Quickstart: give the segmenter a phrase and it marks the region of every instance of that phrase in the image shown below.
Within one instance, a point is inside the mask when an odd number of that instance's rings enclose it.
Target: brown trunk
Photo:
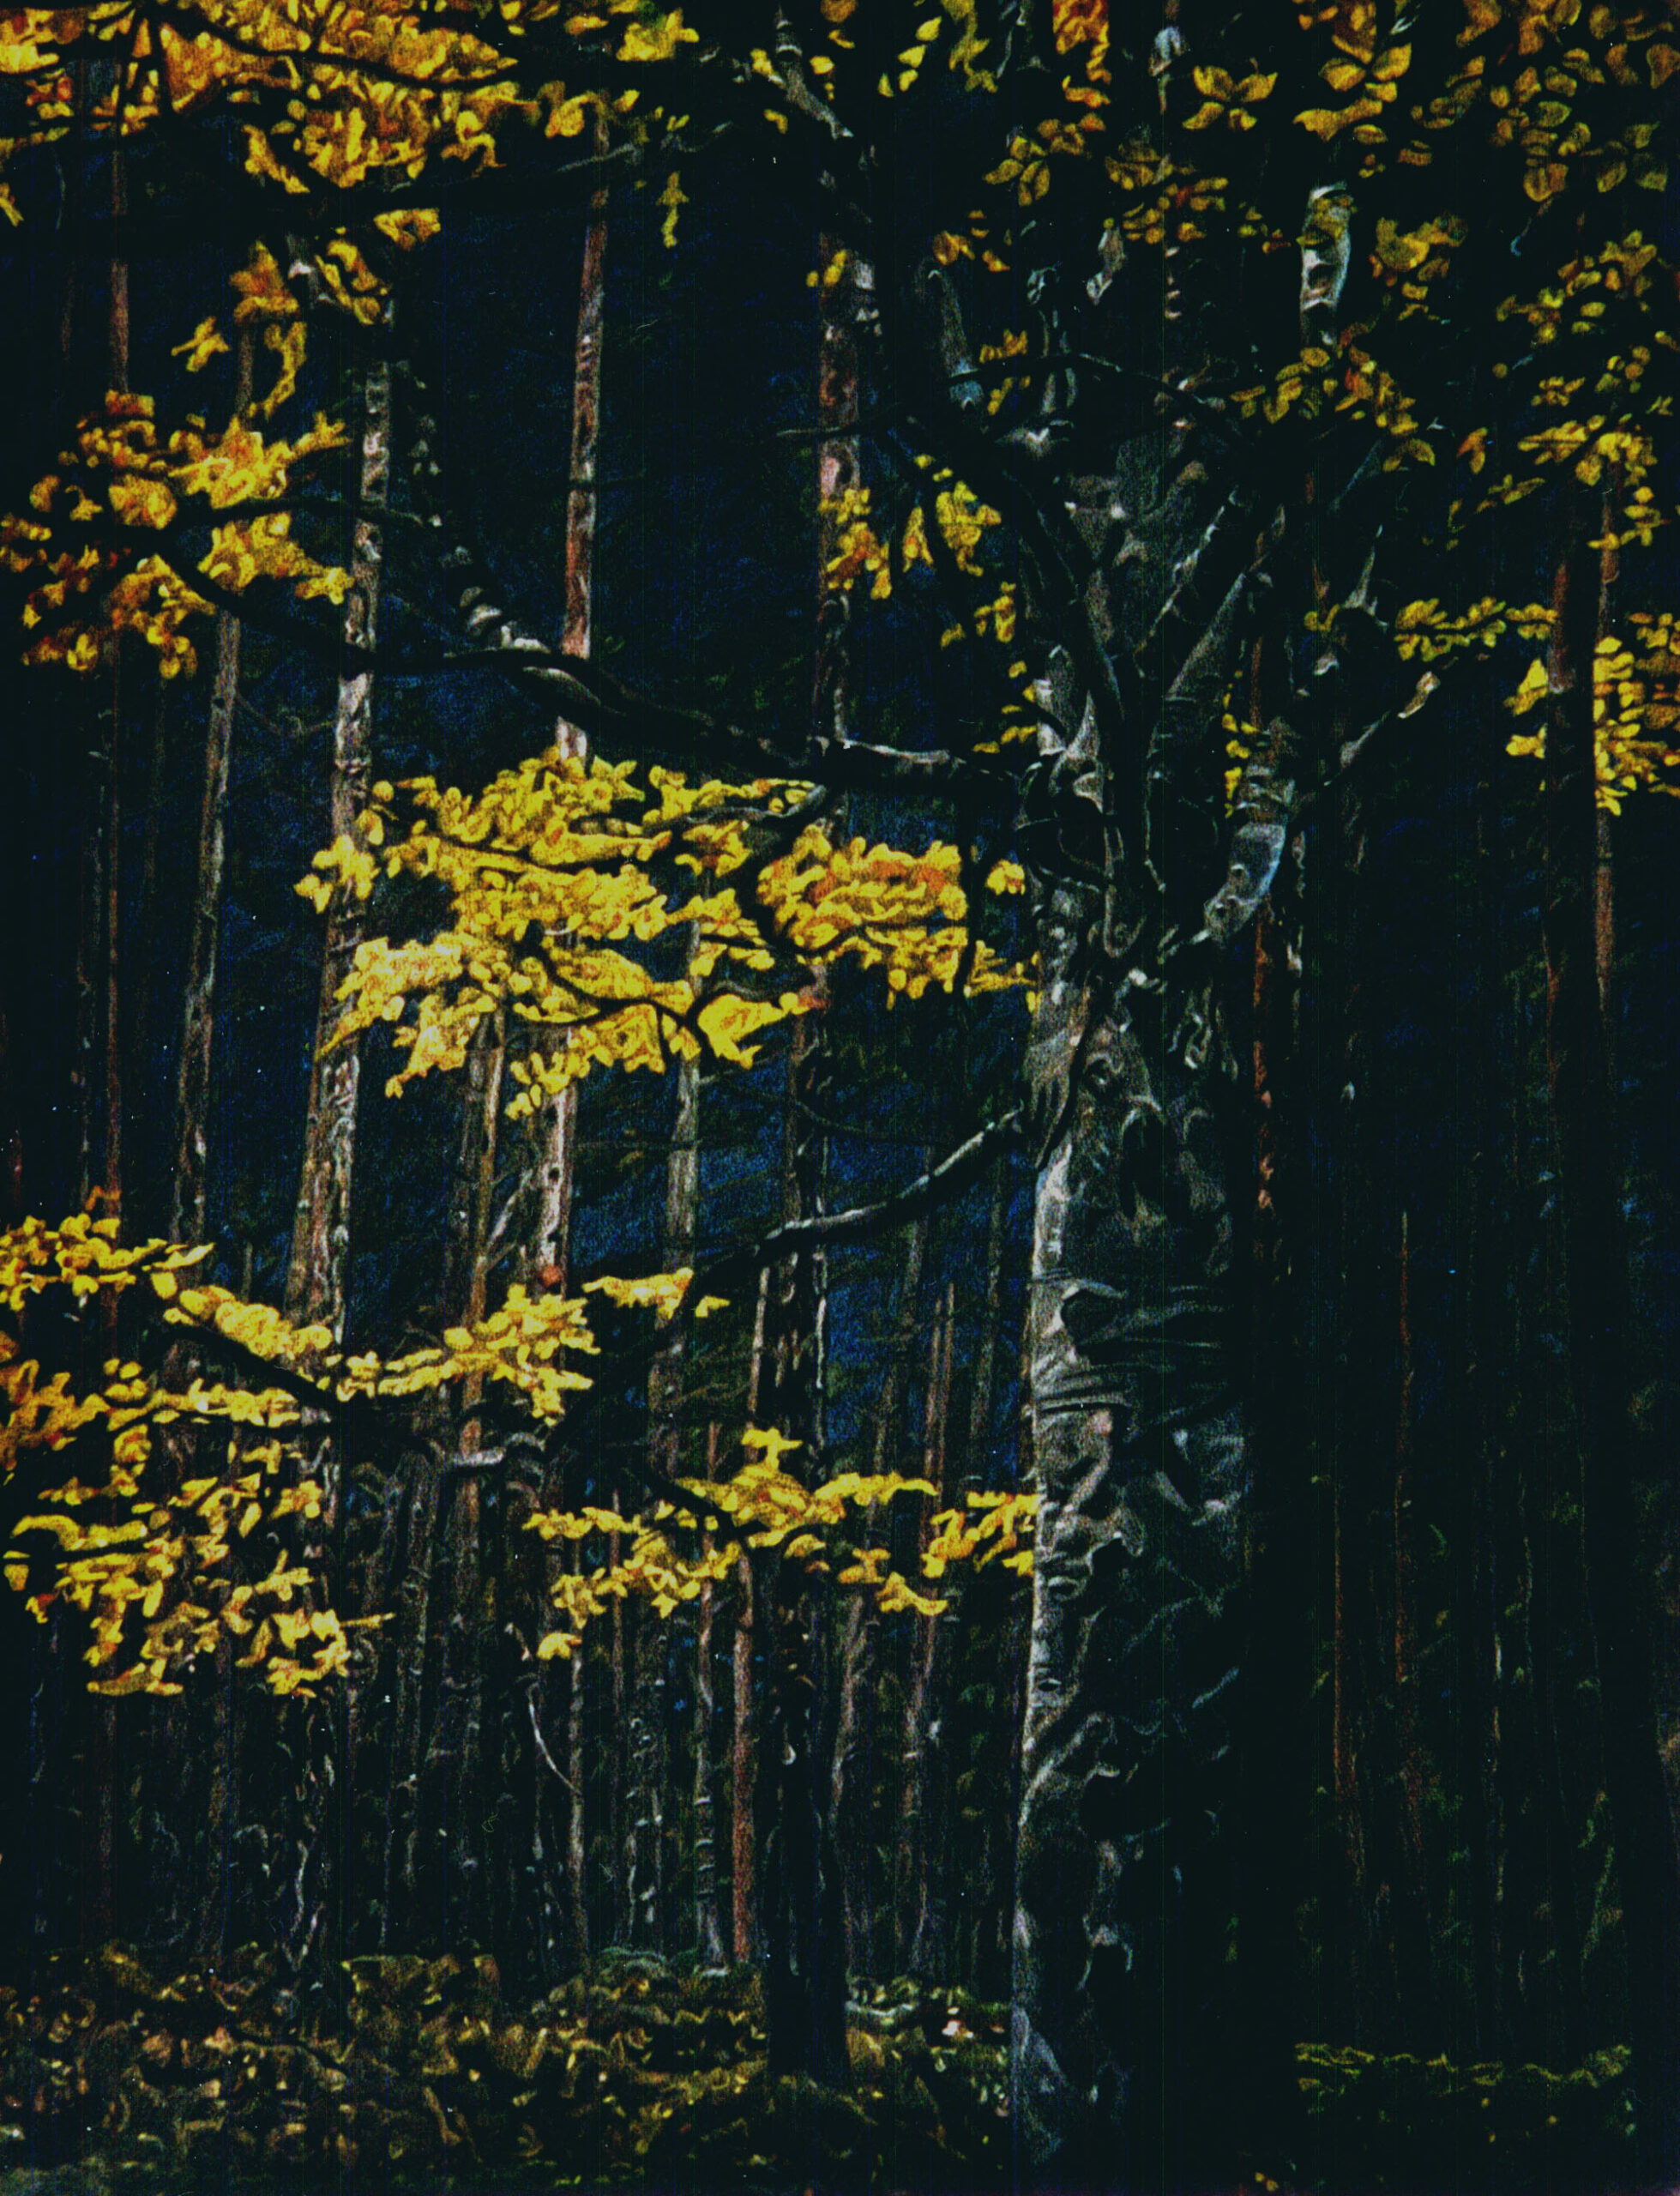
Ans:
[[[109,346],[112,388],[126,394],[129,387],[129,288],[128,264],[123,258],[113,258],[110,264]],[[111,154],[111,214],[117,223],[123,222],[128,214],[127,158],[119,146]]]
[[[1605,1776],[1624,1923],[1641,2176],[1665,2187],[1680,2177],[1680,2029],[1671,2012],[1672,1952],[1680,1937],[1680,1879],[1657,1745],[1649,1618],[1650,1584],[1641,1567],[1634,1502],[1638,1433],[1632,1414],[1629,1357],[1633,1313],[1599,978],[1594,904],[1598,859],[1593,672],[1603,577],[1585,499],[1576,497],[1554,583],[1546,739],[1546,859],[1542,909],[1547,964],[1549,1086],[1563,1214],[1587,1593],[1601,1686]]]

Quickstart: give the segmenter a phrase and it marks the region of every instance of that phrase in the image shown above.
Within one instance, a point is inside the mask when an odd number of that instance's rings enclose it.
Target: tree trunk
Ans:
[[[843,2085],[850,2078],[846,2040],[844,1911],[837,1859],[828,1829],[822,1721],[824,1610],[820,1591],[800,1565],[770,1553],[755,1569],[754,1601],[766,1613],[768,1696],[762,1741],[772,1815],[760,1881],[760,1920],[769,2069]],[[819,1252],[795,1252],[772,1278],[766,1314],[757,1422],[780,1427],[801,1441],[798,1475],[810,1486],[824,1471],[826,1262]],[[783,1162],[783,1210],[787,1217],[821,1210],[823,1145],[813,1122],[822,1116],[823,1053],[814,1017],[796,1022],[789,1054]]]
[[[1045,1135],[1037,1185],[1029,1324],[1033,1434],[1039,1501],[1018,1861],[1012,2073],[1017,2137],[1034,2185],[1159,2187],[1183,2174],[1223,2121],[1231,2074],[1225,1924],[1232,1907],[1228,1826],[1236,1667],[1231,1625],[1247,1464],[1226,1349],[1232,1227],[1225,1185],[1222,1041],[1209,1000],[1171,979],[1134,986],[1090,943],[1125,938],[1147,920],[1148,887],[1115,855],[1106,910],[1093,888],[1033,880],[1042,981],[1027,1053],[1027,1084]],[[1058,650],[1049,685],[1054,719],[1078,733],[1040,732],[1095,832],[1106,836],[1101,745],[1069,661]],[[1064,843],[1075,824],[1065,810],[1051,826]]]
[[[192,905],[175,1107],[175,1155],[172,1190],[170,1239],[181,1243],[202,1241],[207,1227],[208,1114],[214,1031],[231,748],[240,678],[241,624],[237,617],[223,610],[215,621],[214,681],[205,739],[196,889]],[[242,414],[250,401],[254,352],[253,333],[248,326],[238,333],[234,411]]]
[[[1302,1541],[1310,1529],[1312,1453],[1298,1419],[1306,1387],[1295,1285],[1293,1228],[1298,1225],[1298,1008],[1302,957],[1269,900],[1258,914],[1254,946],[1253,1062],[1255,1181],[1248,1337],[1255,1483],[1243,1553],[1249,1614],[1242,1753],[1244,1794],[1238,1913],[1238,1986],[1242,1994],[1242,2061],[1248,2072],[1248,2135],[1262,2157],[1279,2133],[1275,2120],[1294,2084],[1294,2045],[1304,2036],[1298,1910],[1308,1890],[1305,1861],[1311,1770],[1305,1719],[1311,1686],[1311,1645],[1302,1590]]]
[[[566,1849],[571,1958],[578,1972],[587,1968],[591,1946],[587,1885],[586,1790],[587,1767],[586,1741],[586,1662],[581,1650],[576,1650],[568,1660],[566,1704],[566,1762],[569,1789],[566,1824]],[[569,1542],[565,1559],[575,1572],[582,1567],[582,1543]]]
[[[1640,1570],[1634,1499],[1639,1437],[1630,1407],[1629,1355],[1632,1308],[1599,978],[1595,896],[1598,866],[1593,660],[1599,624],[1601,570],[1584,498],[1577,497],[1555,579],[1546,736],[1545,850],[1543,915],[1547,962],[1549,1083],[1562,1203],[1588,1598],[1600,1678],[1606,1781],[1624,1916],[1641,2176],[1665,2187],[1680,2177],[1680,2026],[1671,2016],[1671,1960],[1680,1936],[1680,1877],[1658,1750],[1648,1616],[1652,1587]]]
[[[649,1604],[639,1608],[631,1719],[629,1879],[631,1942],[641,1948],[668,1950],[665,1891],[665,1787],[670,1768],[666,1728],[670,1634]],[[693,1268],[698,1221],[700,1069],[697,1062],[683,1060],[677,1066],[674,1119],[667,1161],[664,1259],[669,1270]],[[649,1378],[647,1447],[650,1467],[669,1481],[681,1466],[680,1411],[683,1377],[683,1350],[680,1329],[654,1358]]]
[[[634,1948],[665,1953],[668,1950],[665,1897],[665,1791],[669,1765],[665,1724],[670,1635],[665,1622],[649,1602],[642,1602],[635,1611],[629,1721],[627,1739],[629,1755],[628,1819],[625,1855],[629,1941]]]
[[[1025,1666],[1022,1606],[1026,1597],[1018,1590],[1010,1595],[993,1683],[997,1723],[988,1734],[988,1744],[1003,1753],[1008,1768],[1002,1782],[1003,1807],[982,1801],[978,1883],[985,1887],[972,1912],[970,1960],[960,1978],[980,1996],[997,1995],[1005,1989],[1013,1918],[1014,1832],[1018,1807],[1016,1777],[1021,1702],[1020,1680]],[[1005,1161],[995,1171],[989,1222],[982,1331],[976,1352],[970,1397],[966,1478],[980,1487],[991,1488],[1003,1483],[992,1455],[998,1365],[1003,1330],[1005,1268],[1013,1169]],[[1024,1447],[1013,1461],[1018,1483],[1026,1484],[1030,1478]]]
[[[364,929],[359,907],[336,905],[328,920],[307,1113],[304,1154],[285,1294],[287,1316],[343,1334],[349,1276],[351,1198],[360,1049],[353,1043],[328,1049],[339,1016],[337,997]],[[346,646],[368,652],[376,644],[384,552],[381,521],[388,500],[392,389],[388,363],[382,357],[364,368],[359,388],[359,461],[351,572],[343,627]],[[367,805],[372,772],[373,673],[365,667],[348,672],[340,682],[334,714],[328,830],[331,840],[356,835],[357,820]],[[328,1487],[328,1514],[335,1514],[336,1489]]]
[[[755,1790],[756,1755],[753,1737],[754,1582],[750,1561],[744,1553],[738,1564],[732,1659],[731,1772],[732,1832],[732,1952],[737,1964],[749,1964],[756,1958],[756,1915]]]
[[[848,1971],[856,1978],[874,1975],[874,1795],[867,1770],[874,1752],[874,1683],[879,1621],[873,1596],[859,1591],[848,1597],[846,1608],[829,1806],[831,1831],[841,1860]],[[895,1329],[876,1407],[871,1469],[879,1476],[900,1468],[904,1396],[915,1338],[931,1216],[923,1211],[903,1231]],[[878,1529],[876,1511],[871,1507],[864,1531],[871,1543]]]
[[[907,1972],[927,1982],[948,1980],[948,1855],[942,1833],[948,1767],[942,1695],[948,1662],[948,1620],[919,1616],[915,1623],[911,1681],[905,1719],[905,1777],[899,1849],[906,1876],[900,1937]],[[923,1475],[938,1490],[929,1508],[943,1507],[948,1499],[948,1436],[954,1335],[955,1285],[948,1283],[934,1324],[930,1347],[924,1437]],[[924,1549],[930,1534],[926,1511],[919,1541]]]
[[[717,1891],[716,1820],[716,1777],[714,1758],[716,1712],[714,1657],[715,1584],[708,1579],[700,1589],[695,1623],[695,1697],[694,1733],[694,1887],[695,1956],[702,1966],[716,1968],[726,1964],[725,1941]],[[708,1429],[707,1477],[715,1479],[718,1472],[721,1428],[714,1421]],[[709,1553],[712,1536],[708,1533],[704,1542]]]

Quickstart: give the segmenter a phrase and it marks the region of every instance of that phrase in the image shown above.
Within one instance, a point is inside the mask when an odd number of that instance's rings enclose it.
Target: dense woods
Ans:
[[[1673,597],[1676,195],[1665,161],[1680,28],[1659,0],[1323,0],[1114,12],[1101,0],[95,0],[3,18],[0,166],[12,384],[0,544],[12,630],[0,1075],[7,1788],[0,1832],[0,2164],[71,2184],[1122,2189],[1667,2187],[1680,2181],[1680,1693],[1672,1048],[1680,634]]]

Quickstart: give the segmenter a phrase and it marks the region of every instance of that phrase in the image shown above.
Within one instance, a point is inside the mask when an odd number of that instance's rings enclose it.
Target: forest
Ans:
[[[1680,748],[1675,0],[88,0],[0,12],[0,292],[13,318],[0,504],[0,692],[8,721],[0,1022],[0,2196],[491,2191],[1557,2193],[1680,2187],[1680,1167],[1673,1130]]]

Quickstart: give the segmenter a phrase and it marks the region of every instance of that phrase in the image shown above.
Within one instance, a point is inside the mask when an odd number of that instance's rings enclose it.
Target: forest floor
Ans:
[[[871,1989],[850,2011],[851,2090],[768,2073],[758,1982],[750,1970],[687,1970],[650,1957],[611,1952],[522,2012],[509,2010],[488,1958],[370,1956],[346,1962],[330,1986],[300,1994],[285,1987],[271,1956],[248,1949],[221,1975],[198,1969],[165,1978],[129,1946],[109,1944],[93,1954],[50,1956],[26,1982],[0,1988],[0,2196],[348,2196],[365,2189],[424,2196],[558,2196],[561,2191],[773,2196],[974,2196],[1020,2188],[1007,2106],[1007,2007],[902,1980]],[[1243,2174],[1241,2196],[1444,2196],[1444,2192],[1603,2192],[1632,2187],[1625,2052],[1605,2052],[1570,2074],[1303,2045],[1280,2156]]]

